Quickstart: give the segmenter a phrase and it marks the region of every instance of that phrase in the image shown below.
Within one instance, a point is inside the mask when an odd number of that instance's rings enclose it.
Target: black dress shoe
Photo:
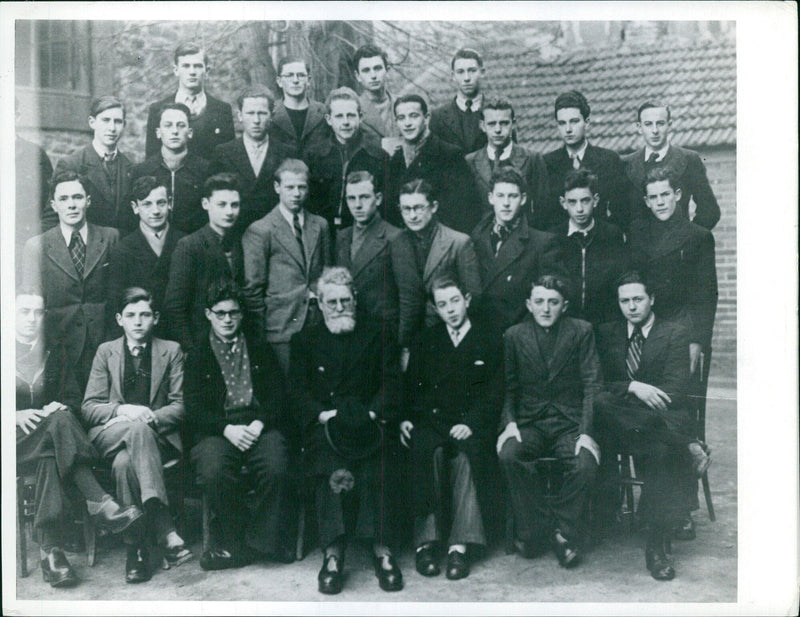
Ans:
[[[176,567],[184,563],[193,557],[193,552],[182,544],[173,547],[165,548],[164,551],[164,559],[169,567]]]
[[[200,560],[200,565],[203,570],[220,570],[239,567],[239,563],[229,551],[224,549],[210,549],[202,553]]]
[[[151,567],[150,567],[148,550],[142,546],[137,547],[129,547],[126,560],[126,583],[134,584],[149,581],[152,576]]]
[[[44,581],[49,583],[52,587],[57,588],[74,586],[79,580],[68,561],[62,549],[54,547],[50,550],[45,558],[41,560],[41,570]]]
[[[381,557],[373,557],[374,561],[375,574],[379,581],[380,588],[387,592],[398,591],[402,590],[404,585],[402,573],[395,559],[389,553]]]
[[[318,575],[318,587],[320,592],[324,594],[333,595],[340,593],[343,587],[343,559],[334,555],[330,555],[324,558],[323,565]]]
[[[687,541],[694,540],[696,536],[695,524],[690,512],[683,521],[672,530],[672,538],[678,540]]]
[[[100,509],[96,514],[92,515],[93,522],[99,527],[113,534],[120,533],[128,529],[142,517],[143,513],[139,507],[135,505],[128,506],[123,509],[114,499],[109,498],[100,503]]]
[[[559,530],[556,530],[551,537],[551,542],[555,553],[558,559],[560,566],[566,568],[571,568],[576,566],[580,563],[581,555],[578,549],[568,540],[563,536]]]
[[[657,580],[672,580],[675,576],[675,571],[670,560],[666,555],[663,549],[652,548],[648,547],[645,551],[646,563],[647,568],[653,578]]]
[[[468,576],[470,572],[470,565],[468,556],[464,553],[455,550],[448,553],[446,568],[446,578],[450,580],[456,580],[464,578]]]
[[[440,572],[437,553],[433,545],[429,544],[416,551],[416,570],[422,575],[428,577],[437,576]]]

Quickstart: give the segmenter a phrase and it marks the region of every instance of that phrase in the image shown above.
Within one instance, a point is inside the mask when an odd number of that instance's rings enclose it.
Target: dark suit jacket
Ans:
[[[41,409],[50,402],[56,401],[68,406],[73,413],[77,414],[80,408],[83,393],[78,383],[66,354],[63,345],[55,345],[43,353],[43,369],[35,375],[35,379],[31,383],[17,371],[15,385],[15,394],[16,410],[33,409]],[[37,344],[41,345],[45,342],[40,340]]]
[[[189,143],[189,150],[204,159],[210,159],[216,146],[235,139],[232,108],[229,104],[212,96],[206,92],[207,104],[202,114],[190,119],[190,125],[193,131],[193,136]],[[150,105],[148,112],[146,135],[145,157],[149,158],[160,151],[161,143],[156,134],[159,123],[159,114],[162,107],[175,101],[176,91],[171,95]]]
[[[49,183],[53,170],[50,160],[45,151],[37,145],[18,137],[15,141],[15,151],[16,195],[15,206],[16,268],[19,282],[24,244],[27,240],[48,230],[58,224],[58,216],[49,205]]]
[[[545,222],[544,216],[550,195],[547,170],[543,157],[539,154],[516,144],[512,144],[510,163],[523,177],[527,185],[527,201],[524,207],[529,223],[537,229],[546,229],[540,225]],[[483,208],[483,214],[494,211],[487,198],[490,191],[490,182],[493,171],[493,163],[488,156],[486,147],[469,154],[465,157],[472,173]]]
[[[184,416],[183,386],[184,372],[184,355],[176,342],[153,338],[151,342],[151,378],[149,408],[157,415],[157,432],[181,452],[180,430]],[[118,406],[126,403],[124,395],[124,382],[125,338],[123,337],[101,344],[97,351],[81,408],[81,415],[87,428],[90,441],[103,430],[105,424],[117,417]]]
[[[345,194],[345,179],[350,172],[359,171],[369,171],[375,179],[377,192],[383,192],[386,181],[385,177],[387,170],[388,156],[381,147],[379,140],[372,135],[361,133],[357,142],[348,147],[349,157],[345,161],[341,148],[332,133],[326,141],[318,143],[309,153],[310,181],[310,196],[308,208],[312,212],[326,219],[332,234],[353,224],[354,220],[346,203]]]
[[[616,226],[596,217],[594,227],[589,233],[588,244],[584,248],[577,235],[567,236],[569,222],[568,219],[554,226],[550,231],[560,237],[563,246],[562,263],[565,267],[571,283],[568,312],[570,316],[586,320],[594,325],[615,319],[620,315],[615,284],[618,277],[629,269],[629,255],[622,231]]]
[[[365,237],[354,258],[350,258],[353,235],[353,226],[341,230],[337,233],[335,265],[346,267],[352,274],[357,294],[359,307],[374,318],[396,324],[398,316],[398,292],[391,260],[390,243],[400,234],[400,230],[378,217],[367,228]]]
[[[264,432],[277,428],[291,437],[291,428],[282,370],[271,347],[261,344],[258,338],[245,335],[254,397],[257,404],[253,408],[243,409],[233,413],[225,413],[224,406],[227,390],[221,370],[209,340],[210,335],[206,334],[205,338],[199,342],[195,352],[187,358],[185,372],[186,427],[194,442],[208,436],[222,436],[225,426],[229,424],[247,424],[257,419],[264,423]]]
[[[552,358],[543,358],[534,329],[535,321],[532,316],[508,329],[504,335],[505,397],[500,426],[501,430],[513,420],[521,427],[534,422],[551,406],[577,424],[581,434],[592,434],[594,417],[594,399],[601,386],[601,370],[591,325],[587,322],[564,316],[560,318]]]
[[[690,385],[688,332],[681,324],[656,317],[643,346],[639,367],[634,380],[657,387],[667,393],[672,400],[665,412],[654,410],[666,423],[669,429],[688,434],[692,434],[686,396]],[[624,398],[632,405],[644,406],[635,395],[627,393],[631,382],[627,374],[626,361],[628,346],[628,335],[627,322],[623,319],[600,325],[596,331],[596,340],[604,377],[604,389],[616,396]]]
[[[605,219],[626,231],[629,227],[631,206],[630,202],[631,188],[620,156],[614,151],[596,146],[590,143],[587,147],[580,168],[591,170],[598,178],[600,200],[595,212],[598,219]],[[549,179],[551,193],[547,203],[547,212],[542,216],[549,228],[568,219],[568,215],[561,205],[559,198],[563,196],[563,183],[567,173],[573,169],[571,160],[565,145],[544,155]]]
[[[688,329],[690,342],[701,344],[706,349],[710,348],[718,297],[718,290],[715,257],[714,238],[711,232],[690,222],[676,211],[669,221],[661,222],[651,214],[646,218],[635,220],[632,224],[630,235],[631,265],[651,281],[651,290],[655,295],[654,312],[660,317],[679,321]]]
[[[655,167],[667,167],[674,173],[682,193],[678,209],[688,221],[689,205],[690,198],[696,203],[696,211],[693,223],[710,230],[717,224],[721,215],[719,206],[707,178],[706,169],[698,153],[671,144],[664,159],[655,164]],[[644,190],[643,183],[646,176],[645,149],[643,148],[623,157],[627,175],[634,192],[631,199],[632,207],[631,211],[632,217],[646,218],[650,213],[643,200]]]
[[[173,253],[165,296],[162,318],[167,320],[166,331],[170,334],[170,338],[179,342],[186,353],[190,354],[197,343],[207,336],[210,327],[204,311],[207,289],[212,282],[222,277],[229,277],[241,285],[243,281],[243,262],[241,244],[236,239],[233,243],[232,268],[229,264],[217,234],[207,225],[196,232],[181,239],[177,244]]]
[[[413,245],[415,241],[410,230],[404,229],[391,243],[390,248],[392,263],[399,294],[399,342],[402,347],[407,347],[411,342],[413,335],[425,326],[431,326],[439,320],[432,301],[429,296],[432,283],[440,275],[449,274],[456,277],[465,286],[467,291],[477,300],[481,291],[481,283],[477,258],[470,238],[464,234],[453,230],[435,220],[431,224],[436,226],[430,251],[421,272],[418,266],[415,250]]]
[[[164,301],[172,255],[178,242],[185,234],[171,225],[167,232],[161,255],[156,256],[139,227],[125,237],[112,249],[109,265],[108,297],[114,307],[124,288],[135,286],[143,287],[152,293],[156,310],[163,311]],[[164,321],[160,321],[155,330],[156,336],[164,336],[167,332]],[[121,332],[115,320],[109,325],[111,332],[118,336]]]
[[[441,139],[455,146],[465,154],[473,152],[484,147],[487,143],[486,134],[480,130],[479,124],[481,117],[479,110],[468,114],[458,109],[455,96],[451,101],[431,111],[430,130]]]
[[[563,273],[563,243],[554,235],[528,226],[527,221],[523,218],[518,226],[511,234],[495,256],[490,236],[494,223],[494,213],[486,216],[471,234],[479,265],[482,284],[481,298],[474,308],[487,318],[493,320],[501,332],[522,319],[528,313],[524,302],[530,296],[531,284],[542,274]]]
[[[274,173],[282,161],[292,155],[292,150],[278,142],[270,141],[267,147],[267,151],[258,176],[255,176],[243,142],[243,138],[239,138],[216,147],[212,158],[210,174],[225,172],[237,173],[239,179],[241,207],[236,227],[243,233],[250,224],[264,216],[278,203],[278,196],[274,189]]]
[[[87,179],[87,190],[92,200],[87,211],[87,219],[90,223],[100,226],[111,227],[127,231],[135,228],[136,222],[131,215],[129,200],[133,163],[121,152],[117,153],[118,165],[116,179],[113,185],[103,166],[103,162],[91,143],[80,150],[62,159],[56,166],[56,172],[66,169],[72,169]]]
[[[170,220],[173,226],[185,233],[193,233],[205,225],[208,220],[207,212],[202,208],[202,195],[204,182],[211,175],[209,162],[190,151],[184,160],[182,166],[173,172],[165,165],[160,151],[132,169],[132,181],[144,176],[154,176],[171,188],[173,207]],[[138,226],[138,220],[128,207],[128,216],[132,217]]]
[[[298,158],[308,162],[309,158],[309,152],[320,148],[323,143],[327,140],[331,130],[324,118],[327,111],[325,105],[316,101],[310,100],[306,118],[301,137],[299,141],[294,126],[282,101],[277,102],[272,113],[272,123],[269,130],[270,140],[284,145],[291,153],[291,158]]]
[[[402,150],[396,151],[389,161],[389,181],[385,196],[384,219],[398,227],[403,227],[403,220],[399,208],[399,192],[402,185],[410,180],[420,178],[427,180],[432,186],[439,204],[438,217],[443,224],[462,233],[469,233],[481,218],[481,206],[469,168],[464,160],[462,151],[431,134],[423,145],[414,161],[407,169]]]
[[[76,270],[60,228],[56,227],[43,234],[30,239],[25,245],[23,263],[23,285],[28,288],[41,289],[47,311],[44,326],[48,341],[54,344],[60,343],[64,345],[68,361],[74,366],[85,348],[91,356],[104,339],[108,294],[110,253],[120,238],[118,230],[89,224],[88,229],[84,275],[81,280]]]
[[[331,239],[325,220],[306,211],[304,216],[303,233],[303,246],[305,255],[301,254],[300,248],[292,228],[280,212],[280,206],[276,206],[271,212],[252,224],[246,231],[242,240],[244,256],[244,272],[246,284],[244,291],[248,314],[256,330],[271,343],[288,343],[294,333],[303,327],[308,313],[311,286],[321,274],[323,267],[332,263]]]

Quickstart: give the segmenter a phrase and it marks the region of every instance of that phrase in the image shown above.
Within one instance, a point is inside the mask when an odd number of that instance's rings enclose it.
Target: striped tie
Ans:
[[[636,326],[633,334],[630,339],[626,359],[626,366],[629,379],[633,380],[638,370],[641,358],[641,354],[644,341],[644,336],[640,327]]]
[[[305,257],[303,237],[303,232],[298,213],[293,213],[293,230],[299,246],[300,252],[303,258],[303,263],[305,267]]]

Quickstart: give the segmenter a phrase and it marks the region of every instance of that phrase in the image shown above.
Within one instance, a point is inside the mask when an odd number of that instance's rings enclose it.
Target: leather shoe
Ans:
[[[530,559],[538,557],[546,553],[548,549],[546,541],[545,542],[539,541],[526,541],[515,539],[514,542],[514,547],[516,551],[526,559]]]
[[[330,555],[324,558],[323,565],[318,575],[318,587],[320,592],[324,594],[333,595],[340,593],[343,587],[343,559],[334,555]]]
[[[169,567],[176,567],[184,563],[193,557],[193,552],[182,544],[172,547],[164,548],[164,559]]]
[[[563,536],[560,530],[556,530],[553,534],[551,538],[553,549],[558,559],[560,566],[566,568],[571,568],[576,566],[580,563],[581,557],[579,550],[568,540]]]
[[[200,560],[200,565],[203,570],[220,570],[238,567],[238,564],[229,550],[221,549],[210,549],[202,553]]]
[[[380,557],[374,557],[375,574],[379,581],[380,588],[388,592],[402,590],[404,585],[402,573],[398,565],[393,556],[388,553]]]
[[[126,530],[143,516],[143,513],[138,506],[133,505],[123,508],[109,496],[99,504],[100,510],[92,515],[93,522],[99,527],[108,531],[113,534],[117,534]]]
[[[416,551],[416,570],[422,575],[428,577],[437,576],[440,572],[440,568],[435,548],[431,543],[422,547]]]
[[[446,578],[450,580],[458,580],[467,577],[470,572],[470,565],[468,556],[464,553],[454,550],[448,553],[446,568]]]
[[[132,584],[145,582],[150,580],[152,575],[149,560],[149,553],[147,549],[141,545],[137,547],[129,547],[126,560],[126,583]]]
[[[62,549],[55,547],[50,549],[45,558],[41,560],[41,570],[44,581],[49,583],[53,588],[68,587],[77,584],[78,578],[68,561]]]
[[[663,549],[651,548],[646,548],[645,553],[647,568],[653,578],[657,580],[672,580],[675,576],[675,572],[670,559],[668,559]]]
[[[696,536],[695,524],[690,512],[683,521],[673,529],[672,538],[677,540],[686,541],[694,540]]]

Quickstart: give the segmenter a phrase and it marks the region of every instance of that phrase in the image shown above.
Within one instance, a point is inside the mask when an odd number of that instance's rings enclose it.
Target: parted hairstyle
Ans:
[[[310,68],[308,62],[304,58],[297,56],[285,56],[280,59],[277,68],[277,74],[280,78],[283,68],[288,64],[295,63],[303,63],[304,67],[306,71],[310,77]]]
[[[638,271],[634,270],[630,270],[625,272],[617,278],[614,288],[618,290],[621,286],[631,284],[641,284],[644,288],[648,296],[652,296],[653,294],[650,287],[649,281]]]
[[[309,180],[309,169],[305,162],[299,159],[287,158],[279,165],[274,174],[274,181],[280,183],[281,183],[282,174],[286,172],[305,175],[306,179]]]
[[[405,183],[400,188],[399,195],[407,195],[420,194],[426,197],[430,205],[435,199],[434,190],[431,184],[427,181],[418,177]]]
[[[492,192],[498,183],[506,183],[516,185],[521,193],[527,193],[527,185],[521,174],[514,168],[510,166],[498,166],[493,172],[490,178],[489,188]]]
[[[388,55],[383,49],[373,44],[367,44],[358,48],[354,54],[351,63],[353,70],[357,73],[359,69],[359,64],[362,59],[380,56],[386,69],[389,69]]]
[[[647,195],[647,187],[651,184],[656,182],[667,181],[674,192],[679,188],[674,174],[671,169],[664,167],[655,167],[648,171],[642,184],[642,189],[644,194]]]
[[[87,196],[89,195],[86,178],[75,170],[71,168],[64,168],[53,173],[49,183],[49,196],[51,200],[54,199],[55,190],[59,184],[74,181],[78,181],[83,188]]]
[[[347,185],[351,184],[355,184],[363,182],[370,182],[372,185],[374,190],[377,190],[375,178],[371,172],[364,170],[354,171],[347,174],[346,181]]]
[[[513,106],[511,102],[507,97],[494,95],[490,97],[485,98],[480,110],[481,118],[485,120],[484,110],[498,110],[503,111],[508,109],[511,113],[512,122],[515,118],[515,114]]]
[[[637,121],[641,123],[641,115],[644,110],[652,108],[662,108],[666,109],[667,113],[667,121],[671,121],[671,112],[670,108],[667,104],[657,100],[647,100],[639,105],[637,109]]]
[[[101,113],[109,109],[116,108],[122,109],[123,115],[123,120],[126,116],[126,110],[124,105],[121,100],[114,96],[110,95],[105,95],[95,98],[92,102],[90,108],[89,116],[94,118]]]
[[[122,314],[126,306],[130,304],[134,304],[140,301],[145,301],[149,303],[151,309],[156,313],[157,307],[155,307],[153,297],[150,291],[141,287],[133,286],[125,289],[120,293],[117,299],[117,313]]]
[[[590,192],[593,196],[599,192],[598,183],[598,177],[590,169],[580,169],[576,170],[572,169],[565,176],[563,183],[563,194],[571,190],[578,188],[588,188]]]
[[[240,192],[238,174],[227,172],[223,172],[211,176],[204,181],[203,188],[202,197],[207,199],[211,197],[215,191],[222,191],[226,190]]]
[[[183,103],[177,102],[168,102],[160,107],[158,114],[159,125],[163,116],[166,111],[173,110],[179,111],[185,114],[187,123],[191,120],[191,112],[187,105]]]
[[[462,48],[456,51],[451,61],[451,70],[454,69],[455,62],[459,59],[472,59],[476,60],[479,66],[483,68],[483,60],[480,54],[477,50],[470,48]]]
[[[339,266],[326,266],[323,270],[316,282],[315,288],[317,297],[320,301],[324,300],[324,294],[323,290],[326,285],[334,285],[347,286],[355,298],[356,293],[352,276],[350,272],[347,268]]]
[[[241,91],[237,99],[237,106],[240,111],[242,110],[244,100],[248,98],[262,98],[267,100],[268,108],[271,113],[274,108],[274,101],[273,94],[266,86],[259,84],[254,84]]]
[[[550,274],[545,274],[540,276],[532,283],[531,290],[537,286],[556,291],[561,295],[564,300],[569,300],[569,286],[565,278],[558,275]]]
[[[229,277],[220,277],[210,283],[207,289],[205,299],[205,308],[210,309],[217,304],[224,301],[229,300],[237,302],[240,309],[244,309],[244,298],[241,290],[237,283]]]
[[[180,57],[185,56],[203,53],[203,60],[207,69],[209,64],[207,52],[199,45],[194,42],[183,42],[175,49],[173,58],[174,60],[174,64],[177,65]]]
[[[332,102],[338,100],[346,100],[355,102],[359,113],[361,112],[361,103],[359,98],[355,91],[348,87],[344,86],[331,90],[325,101],[325,107],[330,114]]]
[[[396,116],[396,111],[399,104],[408,103],[418,103],[420,106],[423,114],[427,116],[428,110],[428,105],[423,96],[417,93],[410,93],[408,94],[402,95],[396,98],[393,105],[393,111]]]
[[[583,94],[576,90],[573,90],[562,93],[555,99],[554,115],[557,119],[557,114],[560,109],[577,108],[584,120],[588,120],[590,115],[590,107],[588,102]]]
[[[449,288],[457,288],[465,299],[469,292],[457,277],[453,276],[450,274],[443,274],[434,278],[429,294],[431,301],[435,301],[434,295],[436,291]]]
[[[130,199],[134,201],[139,201],[144,199],[155,189],[161,187],[166,188],[167,197],[170,198],[170,187],[168,183],[153,176],[142,176],[134,181],[130,193]]]

